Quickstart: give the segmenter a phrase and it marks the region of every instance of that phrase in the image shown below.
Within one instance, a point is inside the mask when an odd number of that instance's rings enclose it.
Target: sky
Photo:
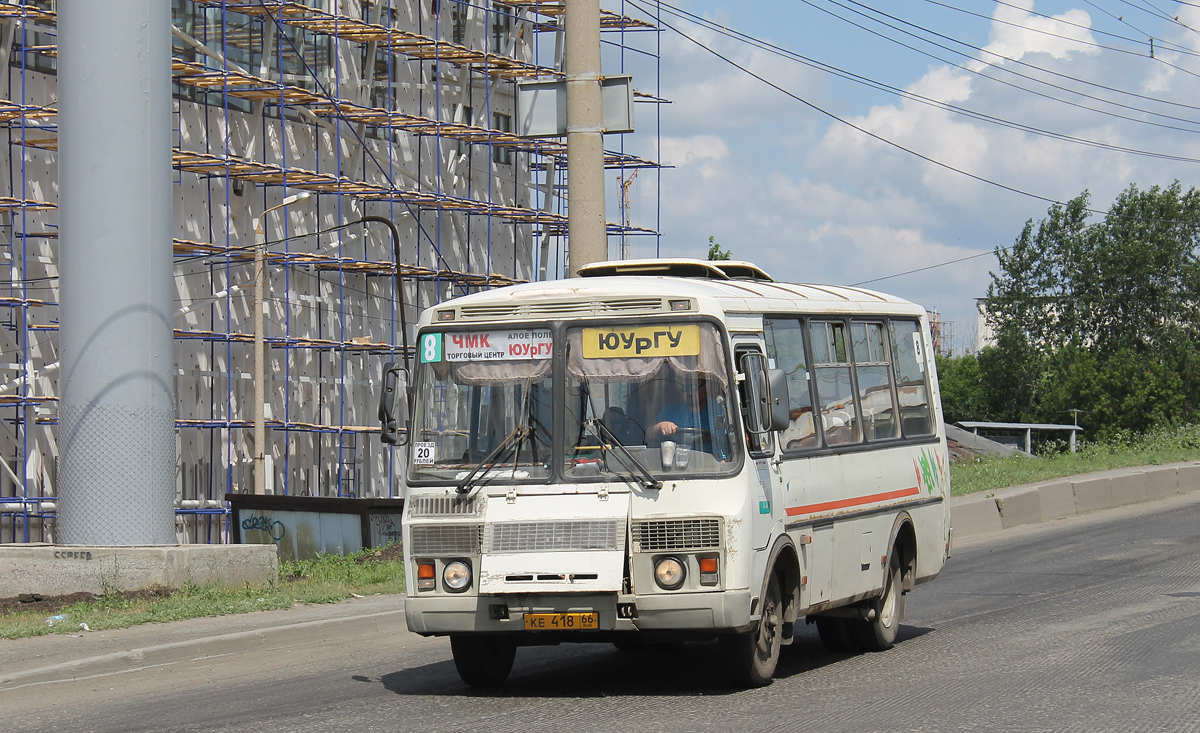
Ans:
[[[915,301],[951,321],[946,345],[958,351],[975,347],[975,298],[984,297],[998,262],[991,252],[1012,244],[1027,221],[1044,218],[1050,206],[1089,191],[1093,209],[1103,212],[1130,183],[1143,189],[1179,180],[1186,189],[1200,180],[1200,0],[867,0],[673,0],[663,7],[659,93],[672,104],[637,106],[639,133],[625,137],[625,150],[671,165],[660,174],[644,170],[631,186],[631,223],[660,230],[662,237],[633,237],[632,256],[707,256],[710,235],[736,258],[755,261],[779,280],[863,285]],[[783,50],[781,56],[668,13],[672,6]],[[624,63],[639,91],[654,92],[655,70],[647,57],[627,52]],[[618,72],[622,61],[613,47],[605,47],[605,74]],[[638,16],[653,0],[624,0],[626,14]],[[622,0],[606,0],[604,7],[619,11]],[[652,133],[657,112],[661,134]]]

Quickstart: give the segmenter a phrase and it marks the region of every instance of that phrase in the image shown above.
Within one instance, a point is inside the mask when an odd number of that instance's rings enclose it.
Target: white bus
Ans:
[[[783,645],[791,643],[796,623],[815,623],[823,644],[838,650],[884,650],[893,646],[907,591],[938,576],[951,550],[948,458],[925,310],[906,301],[864,289],[778,283],[750,263],[683,260],[599,262],[571,280],[522,284],[463,297],[430,308],[419,321],[411,386],[407,370],[386,368],[385,393],[412,396],[409,428],[396,431],[397,416],[409,419],[409,402],[381,402],[385,441],[407,444],[403,538],[408,577],[405,607],[409,629],[423,635],[448,635],[461,679],[473,686],[499,686],[511,672],[516,646],[605,641],[624,649],[652,643],[715,639],[736,685],[769,685]]]

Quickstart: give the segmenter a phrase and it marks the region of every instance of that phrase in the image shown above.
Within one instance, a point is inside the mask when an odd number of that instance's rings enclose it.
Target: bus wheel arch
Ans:
[[[784,534],[776,542],[770,554],[756,610],[761,619],[749,632],[722,636],[720,640],[722,655],[733,682],[736,686],[749,688],[766,686],[771,683],[784,644],[790,643],[799,606],[799,573],[798,556],[790,539]]]
[[[904,615],[904,594],[915,585],[916,567],[916,541],[913,523],[907,512],[903,512],[895,519],[890,536],[889,550],[883,565],[884,574],[881,595],[866,605],[871,614],[867,619],[849,621],[857,646],[866,651],[884,651],[892,648],[896,639],[900,622]]]
[[[914,589],[917,575],[917,545],[914,524],[908,512],[901,512],[894,521],[890,536],[888,555],[885,565],[885,584],[887,574],[893,562],[898,563],[900,570],[900,590],[905,593]]]
[[[801,574],[799,556],[794,544],[787,535],[782,535],[776,543],[769,566],[771,572],[777,575],[781,593],[783,608],[782,622],[783,644],[790,644],[794,626],[798,618],[801,600]]]

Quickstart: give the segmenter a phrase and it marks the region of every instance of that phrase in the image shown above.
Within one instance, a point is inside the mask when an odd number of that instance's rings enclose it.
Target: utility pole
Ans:
[[[61,355],[59,421],[59,542],[82,545],[175,545],[174,505],[176,464],[172,260],[172,128],[170,3],[141,0],[71,1],[58,4],[59,75],[60,281]]]
[[[267,208],[253,223],[255,237],[254,258],[253,324],[254,328],[253,355],[253,428],[254,454],[253,458],[254,490],[255,495],[267,494],[267,470],[265,464],[266,439],[265,422],[265,366],[264,305],[265,259],[266,240],[264,227],[266,214],[278,209],[284,208],[311,196],[311,192],[304,191],[285,197],[280,204]]]
[[[565,71],[567,131],[569,274],[574,277],[582,266],[608,258],[603,170],[603,109],[601,79],[600,13],[599,0],[565,0],[565,30],[566,44]]]

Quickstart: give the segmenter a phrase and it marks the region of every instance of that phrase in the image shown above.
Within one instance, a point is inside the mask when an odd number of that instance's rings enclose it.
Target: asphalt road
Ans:
[[[1200,494],[1017,530],[961,543],[941,578],[910,593],[899,645],[884,653],[849,655],[824,652],[811,626],[802,629],[784,655],[775,684],[761,690],[735,691],[725,688],[713,644],[690,644],[675,652],[621,652],[603,644],[521,649],[508,685],[482,694],[463,685],[455,673],[447,641],[408,634],[367,636],[352,643],[309,644],[261,654],[238,654],[66,683],[31,686],[0,695],[0,730],[144,731],[515,730],[527,731],[720,730],[1049,731],[1200,730]]]

